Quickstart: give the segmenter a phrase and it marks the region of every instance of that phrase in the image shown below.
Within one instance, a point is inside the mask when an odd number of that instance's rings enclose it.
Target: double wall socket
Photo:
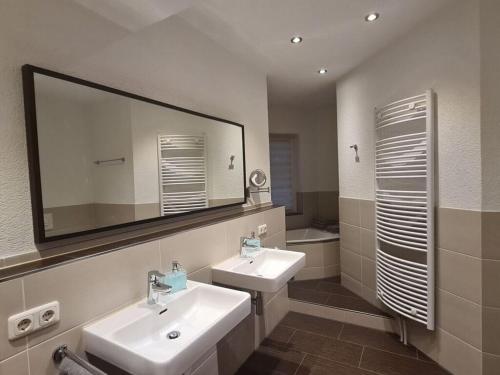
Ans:
[[[267,233],[267,224],[261,224],[263,225],[259,225],[257,229],[258,236],[261,236]]]
[[[56,323],[60,320],[60,316],[59,301],[53,301],[53,302],[30,309],[14,315],[8,318],[8,336],[9,340],[14,340],[27,335],[31,333],[52,325]]]

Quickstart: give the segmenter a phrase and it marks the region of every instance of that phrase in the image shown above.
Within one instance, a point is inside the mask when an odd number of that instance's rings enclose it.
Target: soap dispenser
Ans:
[[[181,264],[175,259],[172,263],[172,270],[165,275],[165,283],[172,287],[171,294],[187,288],[187,275],[186,271],[182,268]]]

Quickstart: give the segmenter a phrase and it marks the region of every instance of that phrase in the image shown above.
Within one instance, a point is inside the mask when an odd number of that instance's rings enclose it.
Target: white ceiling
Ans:
[[[79,4],[118,25],[131,34],[171,17],[179,17],[196,29],[241,57],[245,62],[258,67],[268,74],[270,102],[288,103],[319,106],[333,102],[335,94],[335,81],[394,40],[409,32],[420,22],[447,4],[457,0],[140,0],[73,0]],[[371,23],[364,22],[365,15],[374,11],[382,14],[378,21]],[[289,41],[294,34],[304,37],[302,44],[294,45]],[[321,67],[326,67],[329,73],[321,77],[316,71]]]
[[[269,93],[271,101],[321,105],[332,103],[335,93],[335,81],[392,41],[405,34],[431,14],[453,0],[201,0],[178,15],[196,28],[267,72],[269,79]],[[365,15],[373,11],[382,14],[378,21],[371,23],[364,22]],[[304,39],[301,44],[293,45],[289,41],[293,35],[300,35]],[[327,67],[328,75],[320,76],[316,71],[321,67]]]

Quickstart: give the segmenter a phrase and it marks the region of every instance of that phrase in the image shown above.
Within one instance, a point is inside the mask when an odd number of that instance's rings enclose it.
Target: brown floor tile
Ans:
[[[291,327],[285,326],[280,324],[274,329],[268,337],[263,340],[262,345],[272,347],[284,347],[289,341],[296,329]]]
[[[409,346],[405,346],[399,341],[399,337],[396,335],[377,330],[367,328],[349,324],[345,324],[339,338],[340,340],[354,343],[398,354],[405,355],[417,358],[417,353],[416,348]]]
[[[346,288],[341,285],[342,284],[332,282],[320,281],[317,286],[316,290],[318,291],[342,295],[359,298],[358,296]]]
[[[280,350],[263,346],[262,346],[250,356],[250,357],[241,367],[236,374],[239,375],[287,375],[294,375],[305,355],[302,353],[296,351],[286,350]]]
[[[331,374],[340,375],[374,375],[374,373],[354,367],[341,364],[336,362],[321,358],[307,355],[296,373],[298,375],[333,375]]]
[[[328,299],[330,295],[329,293],[325,293],[312,290],[299,288],[292,286],[288,288],[288,294],[289,298],[295,299],[308,302],[320,304],[325,304]]]
[[[357,366],[361,356],[362,346],[337,340],[333,338],[297,330],[292,337],[289,344],[290,345],[290,349],[325,358],[348,365]],[[420,363],[424,363],[421,360]]]
[[[376,307],[372,305],[368,302],[359,297],[350,297],[338,295],[331,294],[327,301],[326,300],[326,305],[344,309],[363,312],[376,315],[387,316],[386,312],[383,312]]]
[[[448,375],[449,373],[434,363],[427,362],[387,352],[365,347],[359,368],[376,372],[382,375]]]
[[[307,280],[293,281],[288,284],[291,285],[294,287],[296,287],[304,289],[310,289],[314,290],[316,289],[318,284],[321,280],[322,279],[314,279],[310,280]]]
[[[341,282],[341,276],[339,275],[337,276],[330,277],[326,278],[320,280],[328,282],[336,283],[340,284]]]
[[[283,319],[280,323],[281,326],[285,326],[290,327],[301,330],[328,336],[333,338],[337,338],[341,330],[343,323],[338,322],[336,321],[293,312],[289,312]]]

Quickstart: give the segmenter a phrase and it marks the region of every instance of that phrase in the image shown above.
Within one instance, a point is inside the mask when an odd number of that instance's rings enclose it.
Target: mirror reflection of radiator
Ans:
[[[376,235],[377,297],[387,306],[402,316],[422,323],[429,329],[434,330],[434,220],[433,117],[433,94],[430,90],[421,95],[401,100],[376,109],[375,179],[376,183]]]
[[[162,216],[178,213],[188,212],[208,207],[207,186],[206,149],[206,140],[204,135],[158,135],[159,177],[160,207]]]

